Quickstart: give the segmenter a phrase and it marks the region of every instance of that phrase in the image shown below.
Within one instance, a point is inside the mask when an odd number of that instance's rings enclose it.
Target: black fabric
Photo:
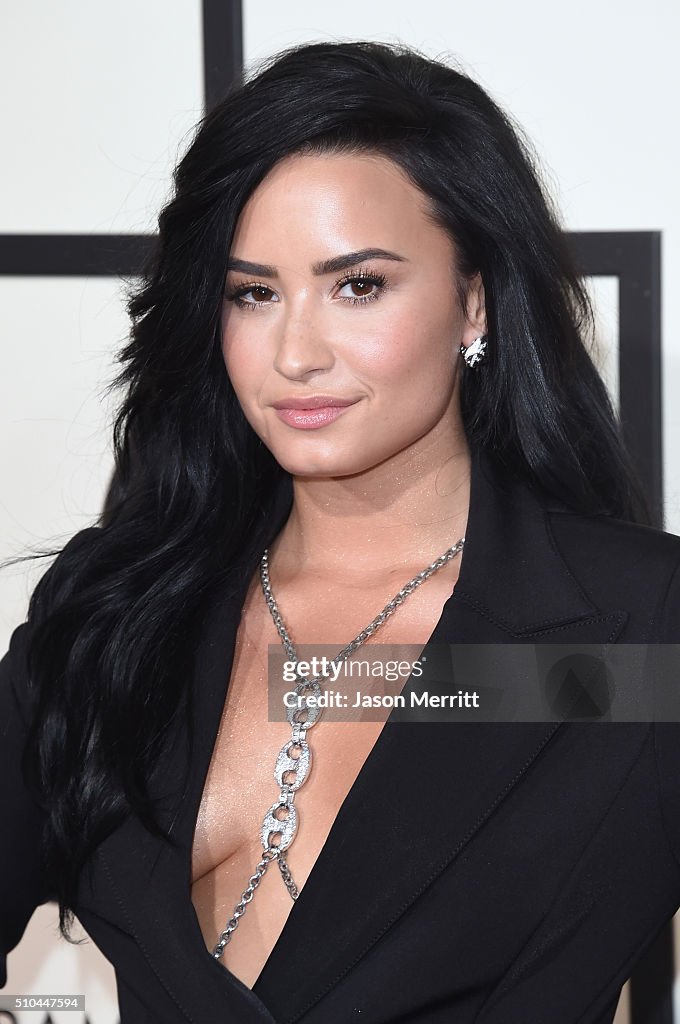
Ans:
[[[171,852],[131,818],[101,845],[82,881],[77,916],[117,972],[122,1024],[218,1021],[323,1024],[530,1024],[607,1024],[612,1021],[621,988],[658,933],[680,905],[680,725],[620,722],[520,723],[403,722],[391,714],[340,810],[327,841],[252,992],[209,954],[191,902],[190,865],[193,830],[225,700],[242,600],[256,563],[247,565],[240,594],[215,596],[204,622],[195,671],[197,748],[186,793],[177,787],[183,755],[182,734],[161,768],[165,814],[182,846]],[[498,468],[485,454],[472,456],[471,502],[459,578],[430,639],[432,643],[680,644],[680,537],[606,517],[582,517]],[[0,830],[0,981],[5,984],[4,956],[18,943],[35,906],[49,898],[37,862],[40,814],[25,794],[18,766],[26,703],[22,651],[26,627],[19,626],[0,668],[1,729],[0,796],[4,829]]]

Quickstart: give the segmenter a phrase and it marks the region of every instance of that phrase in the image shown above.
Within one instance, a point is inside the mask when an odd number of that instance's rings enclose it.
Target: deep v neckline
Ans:
[[[453,737],[450,722],[422,724],[391,713],[342,804],[306,883],[251,989],[211,954],[205,943],[190,894],[193,837],[228,689],[246,581],[243,577],[243,594],[227,597],[226,582],[217,583],[206,598],[198,634],[187,639],[194,649],[189,720],[195,725],[193,756],[187,759],[187,715],[176,716],[177,733],[163,750],[156,779],[163,824],[172,830],[178,845],[164,844],[148,833],[134,817],[101,848],[103,867],[124,924],[174,1001],[188,1008],[200,997],[205,1019],[230,1009],[243,1019],[293,1024],[334,990],[343,1013],[357,992],[376,978],[368,958],[445,871],[453,870],[550,741],[569,727],[553,723],[457,723]],[[613,643],[624,625],[626,612],[600,608],[588,599],[564,560],[554,536],[553,510],[561,518],[569,510],[519,481],[515,482],[482,452],[473,455],[470,504],[464,552],[455,589],[445,602],[428,644],[493,644],[545,638],[559,628],[560,643]],[[451,900],[468,899],[469,891],[451,879]],[[187,1019],[197,1019],[190,1009],[183,1010]]]
[[[399,709],[392,709],[341,804],[298,897],[293,903],[279,934],[253,985],[249,987],[220,960],[216,959],[206,945],[192,896],[192,872],[194,837],[204,791],[215,750],[226,703],[233,668],[239,622],[256,562],[247,568],[237,594],[226,597],[217,592],[208,612],[205,625],[206,634],[217,638],[210,650],[213,657],[210,673],[217,685],[201,694],[200,687],[206,660],[199,658],[196,675],[200,708],[197,712],[196,751],[201,750],[203,756],[194,756],[190,788],[184,807],[182,831],[186,830],[188,841],[183,853],[184,859],[185,894],[193,930],[205,953],[220,971],[225,972],[242,987],[257,996],[261,983],[278,957],[290,931],[304,913],[309,900],[310,883],[316,885],[326,868],[331,847],[336,844],[359,799],[360,792],[368,787],[385,750],[390,744]],[[455,597],[456,584],[444,603],[439,617],[422,650],[439,639],[448,608]],[[405,680],[402,692],[408,689],[413,676]],[[232,907],[222,926],[226,924],[233,911]],[[240,892],[247,888],[246,878]],[[462,572],[464,551],[458,578]],[[262,817],[268,808],[262,807]]]

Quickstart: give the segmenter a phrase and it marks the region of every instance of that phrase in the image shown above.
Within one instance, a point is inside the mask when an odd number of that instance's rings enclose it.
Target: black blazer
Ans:
[[[216,597],[205,620],[196,664],[198,752],[183,799],[173,789],[183,757],[182,731],[163,765],[165,821],[182,841],[181,852],[171,851],[131,817],[99,847],[80,885],[78,919],[115,968],[122,1024],[239,1022],[359,1024],[605,1024],[612,1020],[622,985],[680,903],[680,727],[672,723],[584,722],[461,723],[388,720],[344,803],[307,882],[252,992],[207,950],[190,898],[191,850],[194,825],[226,694],[239,616],[250,573],[244,573],[242,593],[236,598]],[[634,524],[572,513],[540,491],[506,477],[484,455],[473,457],[469,516],[459,578],[431,638],[431,643],[680,643],[680,537]],[[0,668],[3,727],[0,770],[2,788],[0,982],[5,985],[4,955],[18,943],[35,906],[53,896],[37,860],[41,815],[25,794],[17,763],[29,704],[23,662],[27,627],[19,626]]]

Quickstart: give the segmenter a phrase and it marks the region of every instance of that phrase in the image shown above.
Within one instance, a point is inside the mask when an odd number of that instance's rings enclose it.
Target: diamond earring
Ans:
[[[487,345],[486,335],[477,338],[467,347],[460,345],[460,353],[463,357],[467,366],[471,367],[475,367],[479,362],[483,360]]]

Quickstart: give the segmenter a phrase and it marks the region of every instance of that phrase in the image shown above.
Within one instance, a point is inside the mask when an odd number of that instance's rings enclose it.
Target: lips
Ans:
[[[325,408],[343,408],[355,404],[358,399],[347,398],[328,395],[310,395],[308,396],[292,396],[278,400],[272,403],[273,407],[278,410],[288,409],[295,410],[313,410]]]
[[[314,430],[325,427],[348,412],[355,402],[331,405],[327,404],[327,398],[325,404],[316,408],[294,408],[287,406],[276,408],[276,414],[281,421],[291,427],[298,430]]]

